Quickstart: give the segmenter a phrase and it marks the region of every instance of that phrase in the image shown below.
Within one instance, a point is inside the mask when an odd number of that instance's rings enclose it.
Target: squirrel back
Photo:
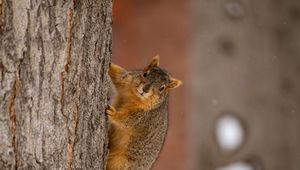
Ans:
[[[181,84],[181,81],[173,78],[164,70],[158,67],[159,63],[159,59],[157,55],[144,70],[132,71],[128,71],[117,65],[111,63],[109,74],[113,83],[115,86],[118,93],[114,105],[108,107],[107,112],[109,119],[110,126],[109,131],[109,155],[107,163],[107,170],[124,170],[128,169],[133,170],[142,170],[150,169],[152,165],[155,161],[159,154],[164,142],[168,127],[168,102],[169,90],[176,88]]]

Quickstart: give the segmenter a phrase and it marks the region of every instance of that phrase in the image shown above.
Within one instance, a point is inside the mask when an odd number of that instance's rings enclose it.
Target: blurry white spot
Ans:
[[[217,141],[220,147],[223,149],[228,151],[237,149],[240,146],[244,139],[244,131],[241,124],[238,120],[238,119],[233,116],[229,115],[228,115],[221,117],[218,121],[216,127],[216,133]]]
[[[254,170],[254,169],[251,165],[241,162],[237,162],[239,163],[234,163],[221,167],[220,167],[215,170]]]

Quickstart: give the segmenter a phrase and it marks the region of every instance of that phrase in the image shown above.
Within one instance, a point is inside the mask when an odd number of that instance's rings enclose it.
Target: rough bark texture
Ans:
[[[251,1],[239,0],[222,0],[218,1],[204,0],[193,0],[195,27],[197,31],[194,50],[194,56],[191,63],[193,71],[192,82],[192,92],[190,96],[192,100],[192,134],[198,134],[191,136],[192,169],[208,170],[239,161],[252,163],[256,169],[275,170],[298,170],[300,166],[300,136],[299,132],[300,126],[300,56],[300,1],[296,0],[255,0]],[[245,142],[238,150],[228,153],[221,149],[216,142],[214,133],[216,120],[225,113],[232,113],[241,119],[246,131]]]
[[[107,150],[106,132],[107,128],[106,123],[105,109],[107,101],[108,83],[107,71],[111,55],[111,30],[112,4],[111,0],[86,0],[82,1],[78,0],[69,1],[59,0],[0,0],[0,127],[0,169],[104,169]]]

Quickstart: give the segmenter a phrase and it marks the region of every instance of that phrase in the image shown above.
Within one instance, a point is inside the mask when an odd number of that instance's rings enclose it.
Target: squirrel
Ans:
[[[108,134],[109,140],[109,150],[106,168],[108,170],[149,170],[157,158],[160,152],[165,139],[168,127],[168,101],[169,91],[180,86],[182,82],[172,77],[164,70],[159,67],[159,56],[157,55],[152,60],[149,65],[142,70],[134,71],[128,71],[120,66],[111,63],[109,71],[109,75],[117,91],[117,95],[113,106],[108,105],[106,112],[108,116],[109,126],[109,130]]]

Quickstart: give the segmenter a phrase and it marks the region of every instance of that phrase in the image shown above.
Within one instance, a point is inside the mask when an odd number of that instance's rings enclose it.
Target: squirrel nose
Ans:
[[[144,84],[143,91],[143,92],[148,93],[150,90],[151,85],[149,84],[145,85]]]

